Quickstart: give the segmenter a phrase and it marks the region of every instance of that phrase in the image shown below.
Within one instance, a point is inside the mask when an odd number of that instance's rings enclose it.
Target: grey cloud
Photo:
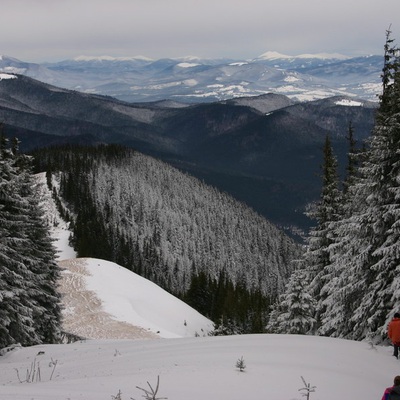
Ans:
[[[188,54],[213,57],[250,58],[269,50],[292,54],[299,54],[307,52],[342,52],[346,54],[381,53],[384,41],[385,31],[392,22],[394,37],[400,39],[400,23],[388,20],[389,16],[400,15],[400,0],[339,0],[326,2],[319,0],[283,0],[271,2],[263,0],[248,0],[244,2],[234,2],[226,0],[14,0],[2,0],[2,8],[0,28],[0,53],[6,54],[29,61],[41,61],[67,58],[82,54],[97,55],[130,56],[140,54],[154,58],[183,56]]]

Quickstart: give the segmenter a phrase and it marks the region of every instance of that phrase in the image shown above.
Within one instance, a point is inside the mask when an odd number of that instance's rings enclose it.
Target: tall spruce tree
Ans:
[[[323,151],[322,180],[322,189],[320,199],[313,210],[307,214],[316,220],[316,225],[310,232],[307,246],[301,258],[297,263],[297,267],[291,276],[283,294],[274,306],[270,316],[267,330],[280,333],[313,333],[318,330],[326,307],[325,300],[328,294],[326,289],[333,276],[333,272],[331,268],[331,252],[330,247],[334,241],[332,226],[340,217],[341,207],[340,203],[341,197],[337,172],[337,162],[328,136],[327,135]]]
[[[15,163],[15,158],[11,150],[7,148],[5,136],[3,137],[0,155],[1,159],[0,170],[0,242],[1,288],[1,327],[0,346],[4,346],[14,341],[31,344],[37,341],[33,326],[33,318],[32,311],[35,305],[28,293],[28,287],[33,280],[33,276],[27,267],[19,250],[28,246],[24,225],[27,220],[24,208],[26,204],[18,191],[18,173]]]
[[[45,342],[57,342],[59,338],[60,313],[59,296],[56,291],[56,281],[58,277],[58,267],[55,261],[55,254],[47,228],[44,224],[39,206],[37,193],[34,189],[33,178],[29,169],[29,158],[18,155],[18,144],[15,140],[12,148],[8,148],[6,138],[1,134],[0,161],[0,339],[0,348],[18,342],[25,346]]]
[[[365,249],[360,265],[366,279],[366,289],[362,301],[355,311],[353,318],[355,335],[363,336],[377,332],[385,334],[387,319],[392,309],[400,303],[400,284],[398,276],[398,270],[400,262],[400,105],[400,92],[399,49],[395,46],[388,30],[385,46],[385,53],[383,73],[383,90],[371,141],[367,159],[361,170],[364,179],[362,187],[365,198],[365,209],[363,210],[359,235],[368,245]]]
[[[334,241],[334,233],[332,229],[333,224],[340,218],[341,208],[341,193],[339,189],[339,181],[337,171],[337,161],[333,151],[329,137],[327,135],[323,151],[324,156],[322,170],[322,188],[320,200],[313,212],[309,213],[316,221],[316,227],[310,231],[309,238],[309,244],[306,252],[303,257],[303,262],[309,274],[308,280],[310,283],[310,292],[316,302],[315,310],[316,328],[321,324],[321,315],[324,313],[325,305],[324,301],[327,295],[325,286],[332,278],[330,246]]]
[[[304,266],[299,266],[291,275],[285,289],[285,293],[280,296],[279,302],[275,304],[271,312],[267,327],[267,331],[272,333],[293,334],[307,334],[314,330],[315,321],[314,317],[315,311],[315,301],[308,291],[309,284],[308,279],[309,277]]]
[[[329,247],[330,253],[330,264],[327,268],[332,272],[330,278],[326,283],[323,289],[324,295],[324,308],[323,312],[320,316],[320,325],[317,333],[322,335],[331,336],[343,336],[345,332],[351,331],[350,322],[359,293],[358,287],[359,281],[359,277],[356,278],[350,267],[355,256],[355,251],[354,242],[356,235],[354,231],[358,224],[355,210],[357,210],[363,202],[358,200],[357,193],[358,182],[359,176],[358,169],[364,153],[356,149],[356,143],[353,135],[354,133],[352,124],[349,122],[348,135],[348,164],[346,167],[346,175],[343,185],[343,190],[340,214],[336,221],[331,224],[332,236],[333,240]]]
[[[35,302],[36,308],[34,314],[34,329],[39,338],[40,342],[49,343],[57,343],[60,339],[61,311],[60,302],[60,295],[57,289],[58,283],[60,276],[60,270],[56,261],[55,262],[56,254],[48,227],[44,220],[43,210],[40,204],[39,184],[32,174],[31,167],[31,159],[21,154],[17,159],[22,168],[19,175],[19,183],[24,197],[28,200],[29,206],[28,210],[29,216],[27,227],[27,237],[30,245],[23,253],[27,260],[27,264],[34,277],[35,284],[30,293]]]

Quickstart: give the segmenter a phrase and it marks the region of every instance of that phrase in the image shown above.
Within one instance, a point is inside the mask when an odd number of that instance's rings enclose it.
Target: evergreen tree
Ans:
[[[383,81],[383,91],[367,158],[361,169],[363,182],[360,189],[365,199],[365,207],[360,216],[361,224],[358,237],[367,244],[362,254],[362,258],[357,266],[363,271],[365,286],[363,300],[356,309],[353,318],[355,335],[364,336],[370,333],[380,332],[383,336],[386,329],[386,320],[392,308],[400,302],[400,284],[398,276],[398,266],[400,262],[400,184],[399,180],[400,172],[400,98],[399,49],[393,46],[393,41],[388,30],[385,48],[385,62],[382,75]]]
[[[29,204],[29,214],[27,236],[29,243],[29,247],[25,249],[24,254],[29,262],[27,262],[29,269],[33,274],[35,284],[33,289],[30,293],[31,297],[35,302],[36,308],[33,315],[35,332],[39,336],[40,342],[47,343],[57,343],[60,339],[61,311],[60,302],[60,295],[57,289],[60,276],[60,270],[56,261],[56,252],[49,232],[49,228],[46,224],[44,218],[44,212],[41,207],[38,183],[31,173],[31,161],[24,156],[19,156],[19,160],[24,160],[24,168],[20,174],[20,179],[21,189]]]
[[[18,172],[15,163],[15,158],[11,150],[7,148],[7,141],[3,134],[1,138],[0,161],[0,253],[1,279],[0,308],[1,312],[0,325],[0,348],[14,342],[34,343],[36,339],[33,324],[33,318],[32,311],[35,305],[28,294],[28,285],[34,278],[24,262],[24,259],[19,250],[27,246],[28,242],[24,228],[27,221],[25,210],[27,205],[21,197],[17,186],[18,178]]]
[[[326,267],[330,272],[330,278],[326,283],[322,291],[324,295],[324,310],[320,317],[319,334],[329,336],[343,336],[352,329],[351,319],[357,299],[360,293],[359,288],[360,277],[355,275],[354,271],[350,268],[356,255],[356,249],[359,245],[354,246],[357,235],[356,230],[358,223],[356,210],[362,207],[363,203],[358,196],[359,178],[359,166],[364,154],[356,149],[352,124],[350,123],[347,137],[349,142],[348,161],[345,180],[343,184],[343,191],[340,218],[333,222],[331,226],[333,240],[329,247],[330,253],[330,265]]]
[[[309,284],[307,271],[303,268],[297,268],[292,274],[286,287],[285,292],[280,298],[278,303],[273,307],[267,327],[267,332],[290,334],[306,334],[314,330],[315,321],[314,317],[315,309],[315,301],[308,291]]]
[[[331,259],[331,252],[330,247],[334,241],[332,227],[339,218],[341,210],[340,204],[341,194],[338,187],[339,183],[337,172],[337,162],[333,152],[329,137],[327,135],[323,151],[324,159],[322,167],[322,188],[320,200],[313,210],[308,214],[316,220],[316,227],[310,231],[308,243],[302,256],[297,262],[298,266],[290,277],[284,293],[280,297],[271,312],[267,329],[272,332],[285,333],[314,333],[320,325],[326,308],[325,300],[327,296],[326,286],[332,278]]]
[[[329,137],[327,135],[323,151],[324,159],[322,170],[322,188],[320,200],[315,210],[309,214],[315,219],[317,224],[315,228],[310,231],[309,238],[309,245],[303,257],[303,262],[309,275],[308,280],[310,283],[310,293],[316,301],[315,315],[317,328],[320,324],[321,316],[324,312],[325,306],[324,301],[327,294],[323,287],[332,279],[332,270],[330,269],[331,259],[331,252],[330,247],[334,240],[332,226],[340,218],[341,212],[341,193],[339,189],[339,181],[337,173],[337,161],[332,148]]]
[[[39,205],[37,193],[34,189],[33,179],[29,169],[30,159],[18,154],[18,142],[14,141],[12,148],[8,149],[6,139],[2,136],[0,140],[0,291],[0,348],[18,342],[24,345],[38,344],[44,341],[55,342],[59,339],[59,329],[60,316],[59,297],[56,292],[56,281],[58,277],[58,267],[54,260],[55,253],[51,243],[47,227],[45,227]]]

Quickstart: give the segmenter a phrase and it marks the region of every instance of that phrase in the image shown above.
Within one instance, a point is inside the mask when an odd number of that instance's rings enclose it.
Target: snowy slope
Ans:
[[[301,376],[312,386],[316,386],[316,391],[310,394],[310,400],[345,400],[349,399],[376,400],[381,398],[384,388],[391,384],[394,376],[399,373],[400,362],[391,356],[391,349],[382,347],[372,348],[366,343],[318,337],[287,335],[245,335],[241,336],[152,340],[88,341],[65,345],[44,345],[15,350],[0,358],[0,399],[8,400],[109,400],[121,390],[123,400],[140,399],[143,393],[135,386],[148,389],[147,380],[154,388],[159,375],[160,387],[157,397],[166,397],[171,400],[244,400],[248,399],[285,400],[299,400],[303,398],[300,389],[304,386]],[[21,380],[32,363],[40,366],[41,381],[32,383],[20,383],[16,375],[18,370]],[[236,361],[243,356],[247,368],[241,373],[236,367]]]
[[[72,260],[65,260],[60,263],[64,270],[60,284],[60,290],[63,295],[64,317],[63,325],[66,331],[82,337],[94,339],[107,339],[170,338],[204,336],[214,329],[212,322],[178,299],[148,280],[114,263],[98,259],[84,258],[80,258]]]

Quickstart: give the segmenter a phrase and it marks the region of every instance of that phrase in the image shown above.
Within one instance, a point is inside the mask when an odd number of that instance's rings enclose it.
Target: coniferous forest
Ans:
[[[67,147],[45,150],[35,153],[39,169],[48,171],[48,181],[59,203],[61,212],[71,223],[73,234],[71,240],[79,256],[101,258],[116,262],[151,280],[189,304],[221,325],[220,330],[224,332],[262,332],[265,327],[268,305],[283,289],[291,271],[290,261],[299,254],[299,246],[274,226],[243,204],[164,163],[124,147],[112,145],[94,147]]]
[[[275,332],[316,334],[357,340],[368,339],[383,340],[386,336],[388,323],[400,305],[400,279],[399,275],[400,255],[400,70],[399,51],[388,30],[384,56],[384,66],[382,74],[383,90],[373,132],[366,148],[357,150],[352,135],[352,126],[349,127],[349,157],[345,181],[341,185],[336,172],[337,163],[328,138],[325,144],[321,199],[313,211],[316,225],[309,235],[307,250],[298,262],[284,293],[274,307],[269,323],[269,330]]]

